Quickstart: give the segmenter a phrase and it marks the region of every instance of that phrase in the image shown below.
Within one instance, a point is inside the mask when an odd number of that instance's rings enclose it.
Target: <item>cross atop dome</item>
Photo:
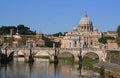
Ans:
[[[84,15],[84,17],[88,17],[87,12],[85,12]]]

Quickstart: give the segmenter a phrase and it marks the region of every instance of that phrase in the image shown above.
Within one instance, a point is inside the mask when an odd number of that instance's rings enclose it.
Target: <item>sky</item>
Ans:
[[[93,22],[93,26],[97,28],[102,32],[110,30],[116,30],[118,25],[120,25],[120,0],[0,0],[0,26],[18,26],[16,25],[22,24],[28,27],[32,30],[36,30],[38,33],[41,32],[45,34],[51,34],[59,32],[67,32],[78,26],[80,20],[83,16],[84,12],[88,12],[87,13],[89,17],[92,21]]]

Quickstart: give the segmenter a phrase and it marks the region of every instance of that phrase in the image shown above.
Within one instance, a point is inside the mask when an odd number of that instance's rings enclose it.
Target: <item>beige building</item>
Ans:
[[[36,47],[34,46],[41,47],[45,47],[45,45],[44,34],[42,33],[38,33],[35,35],[21,35],[17,33],[13,35],[12,32],[14,31],[11,31],[10,35],[0,35],[0,46],[8,45],[11,46],[31,46]]]
[[[44,35],[43,33],[37,33],[36,36],[36,46],[43,47],[45,46]]]
[[[93,28],[93,24],[91,20],[88,16],[87,13],[84,13],[84,15],[81,19],[79,23],[77,28],[76,28],[71,31],[70,31],[67,33],[66,34],[61,41],[61,48],[72,48],[87,47],[92,47],[99,48],[99,44],[98,39],[101,38],[102,34],[101,31],[100,31],[94,27]]]
[[[116,40],[107,40],[107,48],[112,50],[117,49],[119,48],[116,42]]]
[[[49,41],[57,42],[61,42],[61,40],[63,37],[64,36],[60,36],[58,37],[46,35],[47,38],[51,40]]]
[[[44,47],[45,46],[44,35],[43,33],[38,33],[35,35],[25,35],[26,39],[27,37],[26,46],[31,46],[36,47],[34,46],[40,47]]]
[[[115,31],[106,31],[108,32],[103,32],[103,36],[108,36],[112,37],[117,38],[117,32]]]

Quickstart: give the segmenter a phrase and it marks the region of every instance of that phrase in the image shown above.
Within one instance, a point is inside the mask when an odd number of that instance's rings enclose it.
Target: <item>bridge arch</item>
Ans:
[[[50,56],[50,53],[48,51],[42,52],[38,51],[36,51],[34,52],[35,56]]]
[[[60,52],[62,53],[58,54],[58,57],[69,57],[74,58],[75,57],[73,53],[69,52]]]
[[[82,54],[82,58],[85,59],[85,58],[89,58],[97,60],[100,60],[101,57],[100,57],[99,53],[92,51],[90,52],[86,52]]]
[[[24,51],[23,51],[20,50],[16,52],[16,54],[21,55],[25,56],[24,55]]]

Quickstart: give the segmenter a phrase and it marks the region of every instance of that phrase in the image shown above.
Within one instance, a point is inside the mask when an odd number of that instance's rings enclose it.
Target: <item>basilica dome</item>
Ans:
[[[90,26],[92,25],[92,22],[88,16],[86,12],[85,11],[84,15],[79,22],[79,26],[87,26],[85,25]]]

